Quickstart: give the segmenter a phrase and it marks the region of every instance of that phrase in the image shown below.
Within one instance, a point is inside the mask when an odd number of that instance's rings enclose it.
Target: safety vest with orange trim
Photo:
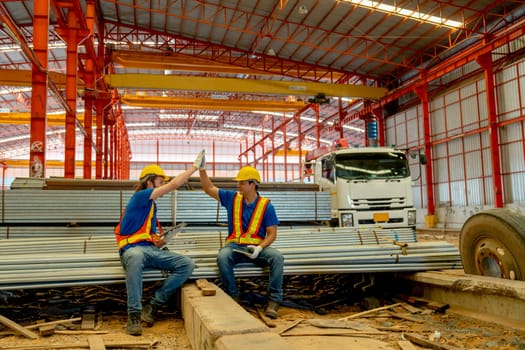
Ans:
[[[141,242],[150,242],[153,244],[156,239],[152,236],[162,237],[162,229],[159,222],[157,220],[157,225],[159,229],[159,234],[151,234],[151,226],[155,211],[155,206],[154,202],[151,206],[150,211],[145,221],[141,227],[134,233],[129,235],[120,235],[120,229],[121,223],[119,222],[114,231],[116,238],[119,252],[128,245],[132,245]]]
[[[258,245],[265,239],[258,234],[263,221],[265,212],[270,200],[266,198],[260,197],[257,202],[249,224],[246,231],[243,230],[242,225],[242,220],[243,196],[237,192],[233,200],[232,213],[232,219],[233,227],[232,231],[226,240],[226,243],[234,242],[240,244]]]

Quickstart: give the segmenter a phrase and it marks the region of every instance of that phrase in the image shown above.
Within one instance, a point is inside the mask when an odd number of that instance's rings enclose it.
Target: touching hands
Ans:
[[[194,167],[198,170],[205,166],[205,151],[206,150],[202,149],[197,156],[193,164]]]
[[[251,254],[247,256],[252,259],[256,259],[260,253],[263,249],[262,247],[258,245],[256,246],[252,245],[248,245],[247,248],[251,253]]]
[[[206,162],[205,154],[202,158],[202,160],[200,164],[199,170],[205,170]]]

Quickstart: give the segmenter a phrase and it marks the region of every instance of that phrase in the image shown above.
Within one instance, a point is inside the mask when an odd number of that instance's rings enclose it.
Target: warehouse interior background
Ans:
[[[386,145],[406,149],[410,154],[414,196],[420,224],[426,214],[435,212],[443,227],[460,225],[471,214],[491,207],[509,207],[525,211],[524,103],[525,77],[525,6],[522,1],[482,0],[433,1],[299,0],[261,1],[221,0],[63,0],[0,1],[0,160],[3,190],[16,178],[136,179],[144,165],[157,162],[172,176],[189,166],[200,149],[206,149],[209,173],[214,176],[233,176],[242,164],[256,165],[266,182],[303,182],[304,153],[323,147],[332,147],[337,140],[346,139],[351,147]],[[423,166],[418,162],[422,154],[430,161]]]

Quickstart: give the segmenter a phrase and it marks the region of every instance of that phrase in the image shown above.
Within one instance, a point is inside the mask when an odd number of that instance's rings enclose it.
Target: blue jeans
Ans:
[[[239,291],[235,280],[234,271],[234,266],[239,263],[252,263],[258,266],[269,266],[270,270],[269,275],[269,284],[268,291],[269,299],[280,303],[283,298],[283,289],[282,289],[284,265],[284,258],[281,252],[276,249],[271,247],[267,247],[262,250],[256,259],[251,259],[243,254],[234,252],[233,249],[239,247],[244,247],[230,242],[229,244],[220,249],[217,258],[217,262],[221,280],[224,289],[226,293],[235,298],[239,297]]]
[[[142,308],[142,302],[143,282],[142,277],[144,268],[153,268],[167,271],[171,273],[156,292],[150,303],[159,306],[165,304],[176,291],[189,278],[193,271],[195,264],[191,258],[169,251],[160,249],[153,246],[135,246],[127,249],[120,257],[122,265],[125,271],[127,294],[127,308],[128,314],[134,312],[141,312]]]

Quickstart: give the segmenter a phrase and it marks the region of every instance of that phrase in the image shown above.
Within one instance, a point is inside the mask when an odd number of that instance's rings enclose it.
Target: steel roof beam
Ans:
[[[331,84],[309,82],[291,81],[257,80],[224,78],[183,76],[172,76],[145,74],[111,74],[104,77],[108,85],[118,88],[157,89],[168,90],[199,91],[266,94],[273,95],[284,95],[315,96],[320,93],[324,93],[328,97],[343,97],[373,99],[379,99],[385,96],[388,89],[361,85]]]
[[[165,109],[206,110],[241,111],[255,111],[259,110],[277,112],[295,112],[305,106],[305,102],[297,101],[296,102],[257,100],[232,100],[205,98],[187,98],[171,97],[126,95],[121,96],[121,102],[126,105]]]

